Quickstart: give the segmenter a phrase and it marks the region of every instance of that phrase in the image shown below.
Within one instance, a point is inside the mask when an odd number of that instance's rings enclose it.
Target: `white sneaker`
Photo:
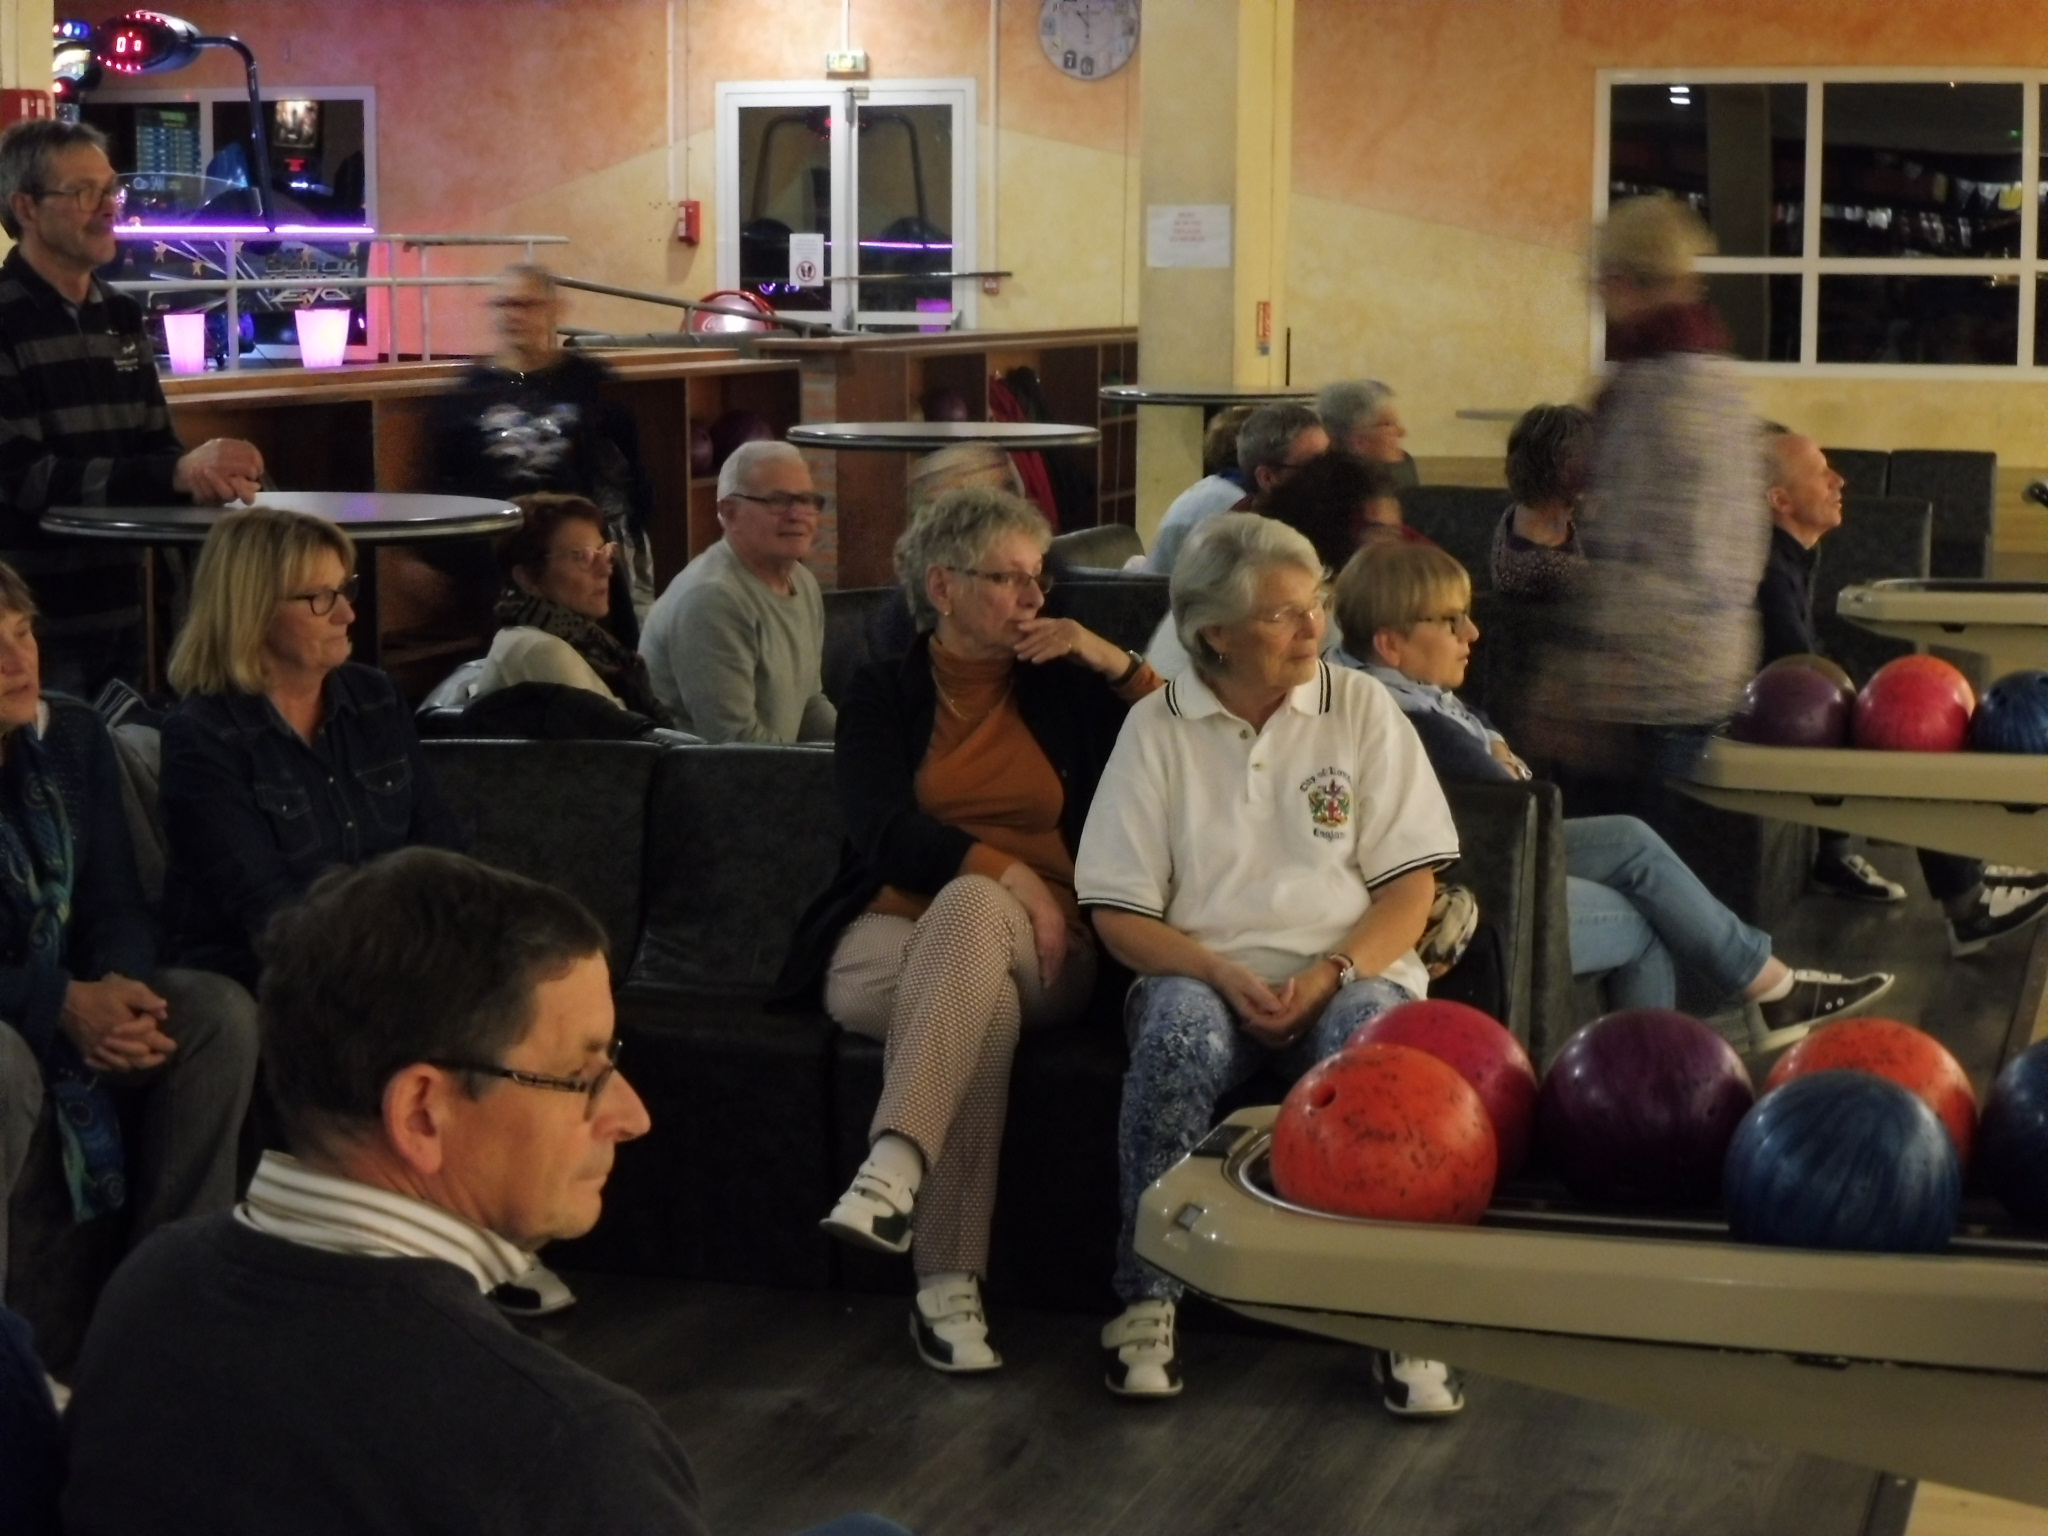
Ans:
[[[1002,1364],[1000,1357],[987,1342],[987,1328],[977,1281],[971,1276],[964,1281],[951,1277],[920,1288],[915,1295],[910,1328],[921,1359],[932,1368],[949,1373],[970,1373],[994,1370]]]
[[[1107,1355],[1105,1383],[1113,1394],[1127,1397],[1160,1398],[1178,1395],[1183,1387],[1175,1355],[1175,1301],[1156,1297],[1132,1303],[1100,1332],[1101,1345]]]
[[[540,1317],[560,1312],[575,1304],[576,1297],[559,1276],[536,1261],[521,1275],[496,1287],[490,1294],[490,1299],[505,1313],[524,1317]]]
[[[820,1225],[824,1232],[854,1245],[892,1254],[906,1253],[911,1245],[916,1191],[904,1180],[870,1160],[863,1163],[845,1193]]]
[[[1460,1375],[1445,1364],[1410,1355],[1373,1350],[1373,1378],[1383,1386],[1383,1406],[1396,1416],[1422,1418],[1446,1417],[1460,1412],[1465,1405]]]

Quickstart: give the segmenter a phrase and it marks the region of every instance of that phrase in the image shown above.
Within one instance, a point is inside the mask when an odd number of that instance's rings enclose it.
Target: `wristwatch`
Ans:
[[[1349,956],[1341,952],[1332,952],[1321,957],[1337,966],[1338,975],[1338,986],[1340,990],[1357,979],[1356,965]]]
[[[1129,664],[1126,670],[1110,683],[1113,688],[1123,687],[1132,681],[1145,664],[1145,656],[1127,647],[1124,654],[1129,658]]]

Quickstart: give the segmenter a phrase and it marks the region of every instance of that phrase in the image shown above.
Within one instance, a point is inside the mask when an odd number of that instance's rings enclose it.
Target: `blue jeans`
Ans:
[[[1759,975],[1771,953],[1769,937],[1744,923],[1721,904],[1650,826],[1630,815],[1566,819],[1567,894],[1573,974],[1608,972],[1609,1001],[1615,1008],[1672,1007],[1677,998],[1676,967],[1684,965],[1720,997],[1735,996]]]
[[[1119,1123],[1119,1165],[1122,1220],[1114,1285],[1126,1303],[1148,1298],[1178,1298],[1182,1285],[1146,1265],[1133,1251],[1136,1216],[1143,1191],[1190,1151],[1209,1131],[1219,1099],[1270,1065],[1290,1082],[1340,1049],[1357,1026],[1399,1003],[1414,1000],[1407,988],[1381,977],[1359,978],[1338,992],[1311,1026],[1293,1044],[1278,1052],[1255,1041],[1241,1028],[1227,1001],[1212,987],[1187,976],[1140,977],[1126,997],[1125,1022],[1132,1055],[1124,1082]]]

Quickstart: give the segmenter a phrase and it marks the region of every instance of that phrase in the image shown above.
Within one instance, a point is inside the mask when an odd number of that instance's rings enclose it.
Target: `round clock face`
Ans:
[[[1042,47],[1053,65],[1072,78],[1096,81],[1115,72],[1128,62],[1137,45],[1139,30],[1139,0],[1042,0],[1039,30]]]

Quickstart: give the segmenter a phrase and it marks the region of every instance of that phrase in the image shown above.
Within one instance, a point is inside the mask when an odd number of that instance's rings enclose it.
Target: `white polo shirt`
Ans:
[[[1093,801],[1077,857],[1076,888],[1080,903],[1156,917],[1270,982],[1281,981],[1337,947],[1371,905],[1371,889],[1416,869],[1445,867],[1459,856],[1457,830],[1418,737],[1384,687],[1366,674],[1319,663],[1315,677],[1293,690],[1260,731],[1226,711],[1193,669],[1132,707]],[[1427,972],[1411,950],[1381,972],[1419,996],[1426,992]]]

